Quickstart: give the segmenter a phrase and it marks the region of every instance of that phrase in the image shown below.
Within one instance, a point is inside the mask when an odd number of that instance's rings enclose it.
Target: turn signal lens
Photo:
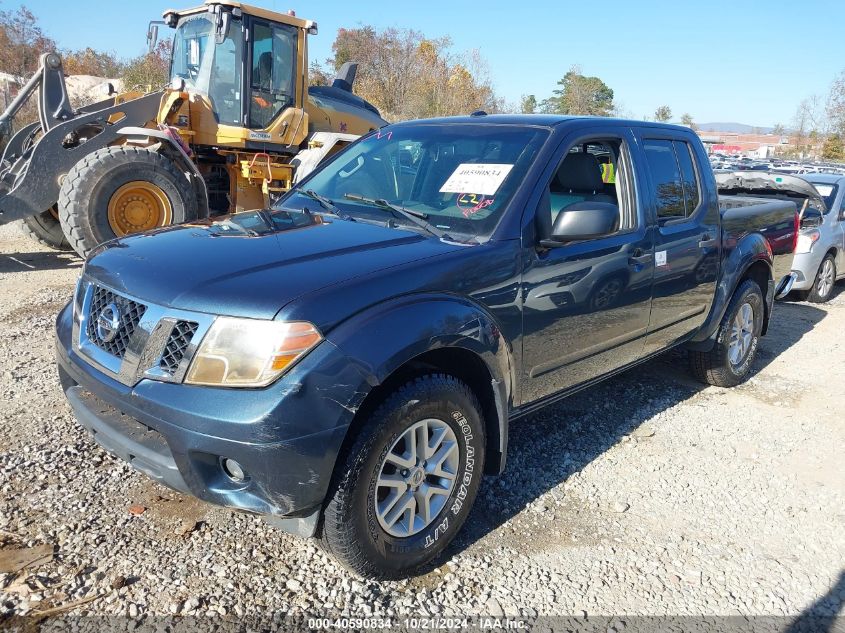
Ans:
[[[286,322],[218,317],[203,339],[192,361],[185,379],[186,383],[198,385],[240,387],[262,387],[271,383],[318,344],[323,337],[312,324],[305,322]]]

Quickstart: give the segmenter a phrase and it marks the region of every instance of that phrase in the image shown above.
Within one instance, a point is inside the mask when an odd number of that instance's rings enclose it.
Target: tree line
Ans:
[[[169,65],[169,43],[161,42],[153,52],[141,54],[129,59],[121,59],[111,52],[97,50],[91,47],[75,50],[60,50],[56,43],[41,27],[36,16],[24,5],[14,11],[0,11],[0,70],[10,75],[21,85],[37,70],[40,57],[43,53],[57,51],[62,55],[65,73],[69,75],[91,75],[108,78],[122,78],[126,88],[153,86],[157,87],[167,81]]]
[[[833,78],[826,95],[815,94],[805,98],[799,103],[792,121],[792,127],[796,140],[796,151],[804,155],[815,152],[820,146],[820,157],[833,160],[845,161],[845,68]]]

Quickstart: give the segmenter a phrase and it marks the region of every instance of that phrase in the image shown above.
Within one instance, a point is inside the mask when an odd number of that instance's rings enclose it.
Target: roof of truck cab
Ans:
[[[561,126],[578,122],[588,122],[598,126],[607,125],[618,125],[642,127],[649,127],[688,133],[690,132],[690,128],[678,125],[645,121],[595,116],[578,116],[547,114],[483,114],[475,115],[456,116],[414,120],[394,123],[394,125],[431,124],[490,124],[553,127]]]
[[[180,16],[193,15],[207,12],[211,6],[215,4],[239,9],[245,14],[252,15],[264,19],[294,26],[301,28],[307,28],[313,24],[313,21],[282,13],[277,12],[243,3],[236,0],[205,0],[204,5],[183,9],[168,9],[164,11],[162,15],[165,16],[170,13]]]

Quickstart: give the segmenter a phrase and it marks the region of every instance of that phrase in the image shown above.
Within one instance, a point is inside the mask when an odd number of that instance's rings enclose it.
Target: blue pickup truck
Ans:
[[[500,473],[505,466],[510,422],[678,345],[688,347],[692,372],[709,384],[735,386],[748,375],[761,336],[766,333],[775,297],[788,293],[798,213],[792,201],[719,196],[702,144],[690,129],[670,125],[597,118],[474,114],[466,117],[400,123],[383,128],[354,143],[280,199],[273,209],[220,217],[115,240],[100,246],[86,261],[75,295],[57,317],[57,355],[61,384],[79,422],[100,445],[162,484],[209,502],[264,516],[272,525],[305,536],[317,536],[342,563],[363,576],[403,576],[429,563],[453,539],[470,512],[482,475]]]

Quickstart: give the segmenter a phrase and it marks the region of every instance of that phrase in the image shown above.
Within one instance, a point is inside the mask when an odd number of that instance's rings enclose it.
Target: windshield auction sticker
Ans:
[[[481,195],[490,196],[495,194],[512,168],[513,164],[460,164],[440,189],[440,193],[461,193],[470,192]]]

